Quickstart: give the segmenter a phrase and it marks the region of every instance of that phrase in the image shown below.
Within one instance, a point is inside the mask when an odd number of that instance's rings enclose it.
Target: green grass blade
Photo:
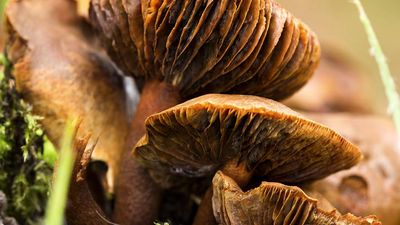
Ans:
[[[5,55],[0,53],[0,66],[8,67],[6,66],[8,66],[8,62],[5,56],[3,56]],[[2,69],[0,69],[0,83],[4,78],[5,77],[4,70]]]
[[[43,148],[43,160],[53,167],[57,159],[57,156],[58,154],[55,147],[52,143],[48,138],[47,136],[44,136],[43,141],[44,139]]]
[[[2,21],[3,15],[4,10],[6,6],[7,0],[0,0],[0,21]]]
[[[389,103],[389,111],[392,115],[397,132],[400,136],[400,100],[399,95],[396,89],[396,85],[394,80],[392,76],[384,54],[377,37],[375,32],[369,19],[360,0],[353,0],[353,2],[356,6],[359,12],[360,19],[366,31],[373,55],[375,58],[379,68],[381,78],[385,88],[385,92]]]
[[[45,219],[45,225],[62,225],[63,223],[65,209],[67,198],[71,175],[73,170],[74,158],[73,145],[76,122],[68,122],[65,129],[64,135],[62,140],[60,152],[59,157],[58,167],[55,175],[55,179],[52,190],[47,207]]]

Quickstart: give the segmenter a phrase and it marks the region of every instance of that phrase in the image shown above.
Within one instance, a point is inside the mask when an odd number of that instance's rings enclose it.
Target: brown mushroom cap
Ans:
[[[345,213],[349,212],[360,216],[364,216],[374,213],[386,225],[395,225],[400,224],[400,164],[397,162],[400,157],[400,142],[391,120],[377,116],[365,116],[354,114],[346,114],[307,114],[308,117],[313,119],[334,129],[353,143],[357,144],[364,155],[363,160],[356,166],[348,170],[337,173],[313,184],[306,188],[316,192],[318,192],[330,201],[340,212]]]
[[[236,182],[221,172],[217,172],[213,180],[213,207],[215,217],[219,224],[223,225],[228,224],[240,224],[247,225],[256,224],[260,225],[263,224],[267,225],[271,224],[278,225],[290,224],[303,225],[335,224],[364,225],[377,225],[381,224],[373,215],[365,218],[358,218],[350,214],[342,216],[334,211],[330,212],[326,212],[318,208],[316,200],[309,197],[299,188],[287,186],[277,183],[262,182],[260,186],[247,192],[243,192]]]
[[[126,104],[126,98],[122,77],[109,58],[94,44],[99,42],[94,38],[87,35],[89,28],[77,14],[75,5],[72,1],[50,0],[21,1],[11,0],[6,12],[9,35],[7,46],[7,55],[14,66],[13,74],[16,80],[17,89],[26,101],[32,104],[34,113],[43,117],[41,123],[52,142],[58,145],[61,139],[63,128],[68,118],[79,117],[82,121],[79,137],[88,132],[99,140],[92,158],[107,162],[109,169],[108,178],[111,189],[114,177],[117,172],[121,153],[123,149],[125,137],[128,131],[129,117]]]
[[[238,93],[259,95],[275,99],[282,99],[292,94],[307,82],[318,63],[320,52],[318,40],[309,28],[272,0],[229,0],[211,1],[193,0],[188,1],[178,0],[161,0],[141,1],[109,0],[105,1],[93,0],[90,15],[91,20],[98,28],[109,48],[111,57],[124,71],[140,80],[153,79],[163,80],[176,87],[185,99],[205,93]]]
[[[151,116],[145,121],[147,134],[139,141],[135,149],[134,153],[138,160],[151,170],[155,178],[166,187],[171,176],[167,174],[179,175],[183,177],[199,177],[211,175],[228,162],[244,165],[245,169],[256,176],[267,176],[268,181],[276,181],[290,183],[295,183],[318,179],[340,170],[349,168],[357,163],[361,158],[361,154],[356,147],[328,128],[304,118],[300,115],[279,103],[259,97],[251,96],[210,94],[191,100],[162,112]]]

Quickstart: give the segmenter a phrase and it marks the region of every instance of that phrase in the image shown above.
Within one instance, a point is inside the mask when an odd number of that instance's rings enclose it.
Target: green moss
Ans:
[[[15,82],[11,76],[11,67],[4,56],[0,55],[0,188],[8,197],[9,206],[7,211],[8,215],[15,217],[21,224],[39,224],[42,219],[48,196],[52,174],[52,164],[54,161],[54,150],[48,147],[46,154],[44,154],[44,146],[49,145],[44,136],[43,132],[38,123],[39,118],[32,115],[31,109],[20,97],[16,91],[15,86]]]

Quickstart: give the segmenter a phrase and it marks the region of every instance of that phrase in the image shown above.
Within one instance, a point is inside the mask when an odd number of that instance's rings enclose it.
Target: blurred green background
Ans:
[[[278,0],[279,3],[290,11],[297,17],[304,21],[317,33],[322,45],[322,52],[325,49],[333,49],[346,55],[346,59],[366,75],[371,82],[371,102],[379,112],[385,113],[387,104],[384,94],[383,87],[380,81],[378,68],[373,58],[370,53],[370,49],[365,32],[360,22],[357,10],[350,0]],[[400,0],[361,0],[378,36],[397,84],[400,83]]]

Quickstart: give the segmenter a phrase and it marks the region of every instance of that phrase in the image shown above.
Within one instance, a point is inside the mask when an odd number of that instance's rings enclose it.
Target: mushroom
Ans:
[[[14,0],[9,2],[6,14],[8,23],[9,35],[6,51],[8,57],[14,65],[13,75],[15,76],[18,91],[22,94],[23,98],[33,105],[33,112],[43,117],[42,123],[51,140],[58,145],[65,122],[70,117],[79,117],[82,121],[78,135],[78,139],[89,132],[99,139],[92,158],[107,161],[109,169],[108,176],[112,188],[114,178],[118,171],[121,152],[128,129],[129,119],[122,77],[119,71],[102,50],[96,45],[97,40],[90,35],[90,27],[77,16],[73,1],[52,0],[18,1]],[[74,225],[83,224],[88,224],[91,215],[97,215],[90,222],[94,224],[100,224],[105,223],[98,214],[102,214],[95,202],[91,193],[86,183],[76,190],[80,190],[78,205],[68,209],[69,221],[72,214],[77,218],[85,218],[87,220],[77,219]]]
[[[40,121],[51,141],[57,146],[60,142],[64,126],[68,118],[78,117],[82,120],[81,129],[82,133],[90,132],[99,139],[93,158],[97,160],[105,161],[108,166],[107,178],[110,192],[113,192],[114,179],[118,171],[121,152],[124,148],[124,141],[128,131],[129,123],[129,115],[126,103],[127,99],[124,89],[123,78],[114,65],[96,44],[97,40],[88,34],[91,28],[77,15],[75,5],[72,1],[50,0],[20,1],[10,0],[6,12],[9,35],[6,51],[8,57],[14,65],[13,75],[16,80],[17,89],[24,99],[33,106],[33,113],[42,117]]]
[[[213,180],[213,195],[212,199],[215,217],[218,223],[222,225],[232,225],[236,224],[249,225],[267,225],[271,224],[278,225],[285,224],[308,225],[332,224],[353,225],[381,225],[375,216],[370,216],[363,218],[358,218],[351,214],[342,215],[338,214],[335,210],[330,212],[319,208],[317,205],[318,201],[307,196],[299,187],[286,186],[282,184],[278,183],[263,182],[257,187],[248,191],[244,192],[234,180],[218,171]]]
[[[196,98],[147,118],[145,123],[147,133],[136,145],[134,155],[142,164],[150,169],[158,183],[167,186],[170,180],[182,180],[186,177],[198,178],[213,175],[217,170],[221,170],[235,181],[242,188],[246,187],[253,177],[260,177],[272,181],[277,181],[287,183],[299,183],[319,179],[340,170],[349,168],[357,163],[361,158],[358,148],[328,128],[305,118],[286,107],[274,101],[254,96],[210,94]],[[214,224],[211,204],[212,188],[209,188],[201,204],[197,215],[194,224]],[[174,175],[179,177],[176,179],[170,179]]]
[[[353,114],[307,114],[307,117],[311,118],[334,129],[346,138],[359,146],[365,157],[358,165],[346,171],[339,172],[324,179],[316,182],[305,189],[321,194],[333,204],[340,212],[345,213],[349,212],[361,216],[365,216],[373,213],[386,225],[395,225],[400,224],[400,167],[398,160],[400,157],[400,144],[398,136],[391,121],[384,117]]]
[[[90,141],[92,136],[90,133],[83,134],[84,131],[80,131],[81,128],[80,123],[75,129],[73,133],[73,149],[75,157],[68,195],[68,202],[66,212],[67,225],[108,225],[113,223],[107,220],[103,211],[95,202],[93,194],[90,192],[87,180],[88,180],[87,175],[92,153],[93,153],[99,140],[94,141]],[[76,135],[79,133],[81,134],[79,137]],[[57,170],[57,165],[54,169]]]
[[[208,93],[221,93],[252,94],[277,99],[287,98],[307,82],[318,63],[320,52],[318,41],[309,28],[273,1],[269,0],[257,0],[185,1],[181,0],[165,1],[158,0],[144,1],[137,0],[129,1],[110,0],[106,1],[93,0],[91,4],[90,18],[102,36],[111,56],[121,69],[137,80],[141,87],[142,94],[132,126],[136,128],[129,138],[127,148],[121,164],[121,176],[117,186],[115,216],[117,223],[138,224],[150,224],[154,218],[155,208],[146,209],[145,205],[159,198],[156,192],[150,193],[145,184],[147,172],[140,168],[130,154],[131,149],[144,133],[144,119],[150,115],[168,108],[193,97]],[[144,195],[143,202],[129,200]],[[147,209],[139,216],[131,211],[139,212]]]
[[[319,67],[317,68],[313,77],[301,90],[283,102],[284,104],[296,109],[311,112],[345,112],[368,113],[374,112],[374,106],[370,102],[377,102],[370,99],[375,99],[377,98],[371,95],[369,85],[365,75],[358,70],[345,55],[329,49],[324,48]]]

